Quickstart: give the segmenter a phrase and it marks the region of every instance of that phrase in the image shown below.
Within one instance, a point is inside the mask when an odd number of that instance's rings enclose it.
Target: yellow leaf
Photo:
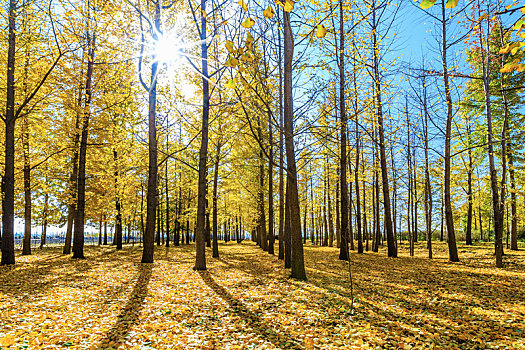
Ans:
[[[284,11],[287,12],[289,12],[293,11],[294,7],[294,3],[295,4],[293,0],[286,0],[284,7]]]
[[[243,0],[239,0],[238,4],[242,7],[245,12],[247,11],[247,5]]]
[[[270,6],[268,6],[266,10],[264,10],[263,14],[266,18],[270,19],[273,18],[274,12],[272,7]]]
[[[233,41],[227,40],[226,43],[226,47],[229,53],[233,53],[235,51],[233,45],[234,45]]]
[[[436,0],[423,0],[420,5],[420,6],[423,10],[427,9],[431,7],[435,4]]]
[[[250,43],[254,41],[254,37],[252,36],[250,32],[247,32],[247,36],[246,40],[247,44],[248,42]]]
[[[238,59],[235,58],[235,57],[231,57],[225,62],[225,66],[228,67],[236,67],[239,63]]]
[[[253,60],[253,58],[248,52],[246,53],[242,55],[241,54],[240,60],[243,61],[248,62],[252,62]]]
[[[14,336],[9,336],[9,335],[7,336],[2,337],[4,338],[0,338],[0,345],[7,347],[11,346],[15,344],[16,340]]]
[[[249,17],[246,20],[240,24],[245,28],[249,29],[253,27],[255,23],[255,21]]]
[[[252,48],[252,44],[254,40],[254,39],[250,32],[247,32],[247,37],[245,41],[245,47],[246,45],[247,49],[251,49]],[[242,52],[239,53],[242,54]]]
[[[326,28],[321,24],[320,23],[317,27],[316,36],[318,38],[324,38],[327,32]]]
[[[445,8],[452,9],[450,8],[454,8],[458,5],[459,1],[460,0],[448,0],[445,5]]]
[[[234,89],[236,87],[235,83],[233,79],[229,79],[227,83],[225,85],[226,88]]]

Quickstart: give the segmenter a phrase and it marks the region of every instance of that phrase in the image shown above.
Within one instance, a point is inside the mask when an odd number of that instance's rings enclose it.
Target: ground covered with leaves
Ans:
[[[445,244],[435,244],[434,260],[426,259],[423,244],[417,246],[416,257],[410,258],[403,246],[398,259],[387,258],[385,251],[351,254],[354,304],[352,309],[348,264],[338,260],[337,248],[304,246],[308,281],[301,282],[288,279],[289,272],[278,259],[263,252],[250,242],[239,243],[220,244],[221,259],[208,258],[208,271],[193,272],[194,246],[157,247],[154,264],[140,264],[141,248],[128,246],[118,252],[112,247],[86,247],[87,260],[75,260],[60,254],[59,248],[36,250],[32,256],[17,256],[16,267],[0,267],[0,348],[5,349],[271,349],[447,348],[454,349],[525,348],[525,251],[507,252],[505,269],[495,269],[491,245],[459,246],[461,263],[448,263]]]

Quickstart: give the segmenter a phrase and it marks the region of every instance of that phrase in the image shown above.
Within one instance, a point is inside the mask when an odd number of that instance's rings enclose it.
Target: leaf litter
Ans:
[[[425,259],[424,242],[416,246],[416,257],[408,257],[406,246],[400,246],[400,259],[387,258],[384,253],[351,254],[354,283],[354,301],[352,310],[347,263],[337,260],[337,248],[305,245],[305,257],[308,281],[302,282],[288,279],[289,272],[277,258],[262,251],[250,242],[239,243],[220,244],[221,259],[207,258],[208,271],[193,271],[194,246],[156,247],[155,264],[140,264],[141,248],[136,246],[117,251],[112,247],[86,247],[87,260],[75,260],[61,254],[58,248],[38,249],[33,256],[18,256],[15,267],[0,267],[0,349],[324,349],[352,349],[373,348],[396,349],[478,349],[485,348],[516,349],[525,348],[525,253],[521,251],[506,254],[507,269],[495,269],[490,244],[462,248],[461,263],[448,263],[445,244],[435,243],[433,260]]]

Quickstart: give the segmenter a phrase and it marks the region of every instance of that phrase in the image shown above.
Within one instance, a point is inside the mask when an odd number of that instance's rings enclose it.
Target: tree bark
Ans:
[[[31,218],[32,214],[31,191],[31,171],[30,160],[29,121],[27,116],[24,116],[22,123],[23,123],[22,138],[24,161],[23,169],[24,181],[24,231],[22,255],[31,255]]]
[[[397,251],[395,242],[395,238],[393,234],[392,221],[391,206],[389,186],[385,145],[384,126],[381,95],[381,86],[379,69],[379,51],[377,37],[376,14],[375,1],[373,11],[372,9],[373,25],[374,63],[374,81],[375,87],[376,109],[378,126],[379,140],[380,160],[383,196],[384,222],[384,228],[386,232],[389,257],[397,257]]]
[[[7,81],[6,96],[5,135],[4,174],[2,181],[2,190],[4,195],[2,203],[2,249],[1,265],[11,265],[15,263],[14,240],[14,186],[15,178],[14,174],[15,164],[15,150],[14,146],[15,140],[15,60],[16,38],[16,0],[9,0],[8,27],[8,49],[7,66],[6,83]]]
[[[213,198],[212,202],[213,208],[213,239],[212,258],[219,258],[218,239],[218,233],[217,210],[217,198],[218,178],[219,166],[221,147],[221,142],[219,141],[217,145],[214,168],[213,193]]]
[[[444,163],[444,203],[445,217],[448,241],[449,255],[449,260],[453,262],[458,262],[459,258],[457,250],[451,196],[451,156],[450,151],[451,147],[452,127],[452,123],[453,113],[452,108],[453,104],[450,90],[447,60],[446,22],[445,7],[445,2],[442,0],[442,16],[441,20],[442,26],[442,56],[443,78],[447,107],[447,112],[445,136]]]
[[[290,19],[290,13],[284,12],[284,97],[284,119],[285,139],[287,162],[287,174],[289,194],[291,248],[291,270],[291,277],[300,280],[306,280],[306,276],[304,264],[304,257],[303,246],[301,238],[301,223],[299,202],[297,180],[297,175],[294,144],[294,129],[292,97],[292,64],[294,44]]]
[[[73,244],[73,258],[84,259],[84,233],[85,211],[86,160],[88,132],[92,94],[92,80],[95,51],[95,37],[88,32],[88,39],[87,43],[88,51],[88,60],[86,76],[85,95],[85,100],[82,115],[82,124],[79,154],[79,161],[77,185],[77,206],[75,214]]]
[[[114,148],[113,153],[113,157],[115,165],[114,177],[115,197],[116,222],[116,227],[115,231],[116,239],[116,249],[121,251],[122,247],[122,220],[121,205],[119,193],[118,182],[119,175],[118,166],[118,155],[116,150]]]
[[[340,43],[339,52],[339,100],[340,122],[340,170],[341,216],[341,239],[339,255],[339,260],[348,260],[349,255],[348,250],[348,188],[346,175],[347,167],[347,121],[345,101],[345,69],[344,60],[345,56],[344,49],[344,28],[343,5],[342,0],[339,0],[339,29],[340,35],[339,39]]]
[[[42,249],[46,244],[47,236],[48,216],[48,204],[49,194],[46,192],[44,196],[44,200],[43,219],[43,231],[41,236],[41,240],[40,244],[39,249]]]
[[[158,174],[157,153],[156,105],[157,93],[157,80],[158,62],[154,54],[152,60],[150,78],[150,84],[148,92],[148,178],[146,200],[146,227],[143,239],[143,246],[142,263],[153,263],[154,259],[154,245],[157,202],[157,178]],[[160,32],[160,1],[157,1],[155,7],[154,23],[156,32]]]
[[[280,125],[279,138],[279,230],[278,234],[279,246],[279,250],[278,259],[284,260],[285,256],[285,245],[284,243],[285,235],[284,231],[285,227],[285,200],[284,177],[283,168],[284,170],[284,137],[283,100],[282,102],[283,95],[282,52],[281,31],[278,29],[278,54],[279,76],[279,121]],[[281,11],[277,5],[278,22],[281,23]]]
[[[273,130],[272,125],[271,114],[268,112],[269,141],[269,150],[268,173],[268,239],[268,253],[274,255],[274,244],[275,240],[274,229],[274,215],[273,192],[273,163],[274,159],[273,152]]]

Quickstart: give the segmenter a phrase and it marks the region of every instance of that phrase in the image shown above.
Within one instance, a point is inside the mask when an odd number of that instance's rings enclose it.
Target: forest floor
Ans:
[[[141,248],[128,246],[118,252],[112,247],[86,247],[86,260],[73,260],[68,256],[62,256],[58,248],[35,250],[32,256],[18,256],[15,268],[0,267],[0,345],[2,349],[320,349],[387,348],[393,349],[426,348],[447,349],[525,348],[525,251],[507,252],[505,269],[495,269],[491,244],[478,244],[472,247],[459,246],[461,263],[448,263],[445,243],[434,242],[434,260],[427,260],[423,242],[416,246],[416,257],[410,258],[404,245],[398,259],[387,258],[383,247],[379,253],[352,254],[354,310],[351,305],[348,265],[338,259],[337,248],[305,246],[307,282],[289,280],[289,272],[278,259],[263,252],[251,242],[220,244],[221,259],[208,258],[208,270],[204,272],[193,271],[195,245],[156,249],[154,264],[140,264]]]

